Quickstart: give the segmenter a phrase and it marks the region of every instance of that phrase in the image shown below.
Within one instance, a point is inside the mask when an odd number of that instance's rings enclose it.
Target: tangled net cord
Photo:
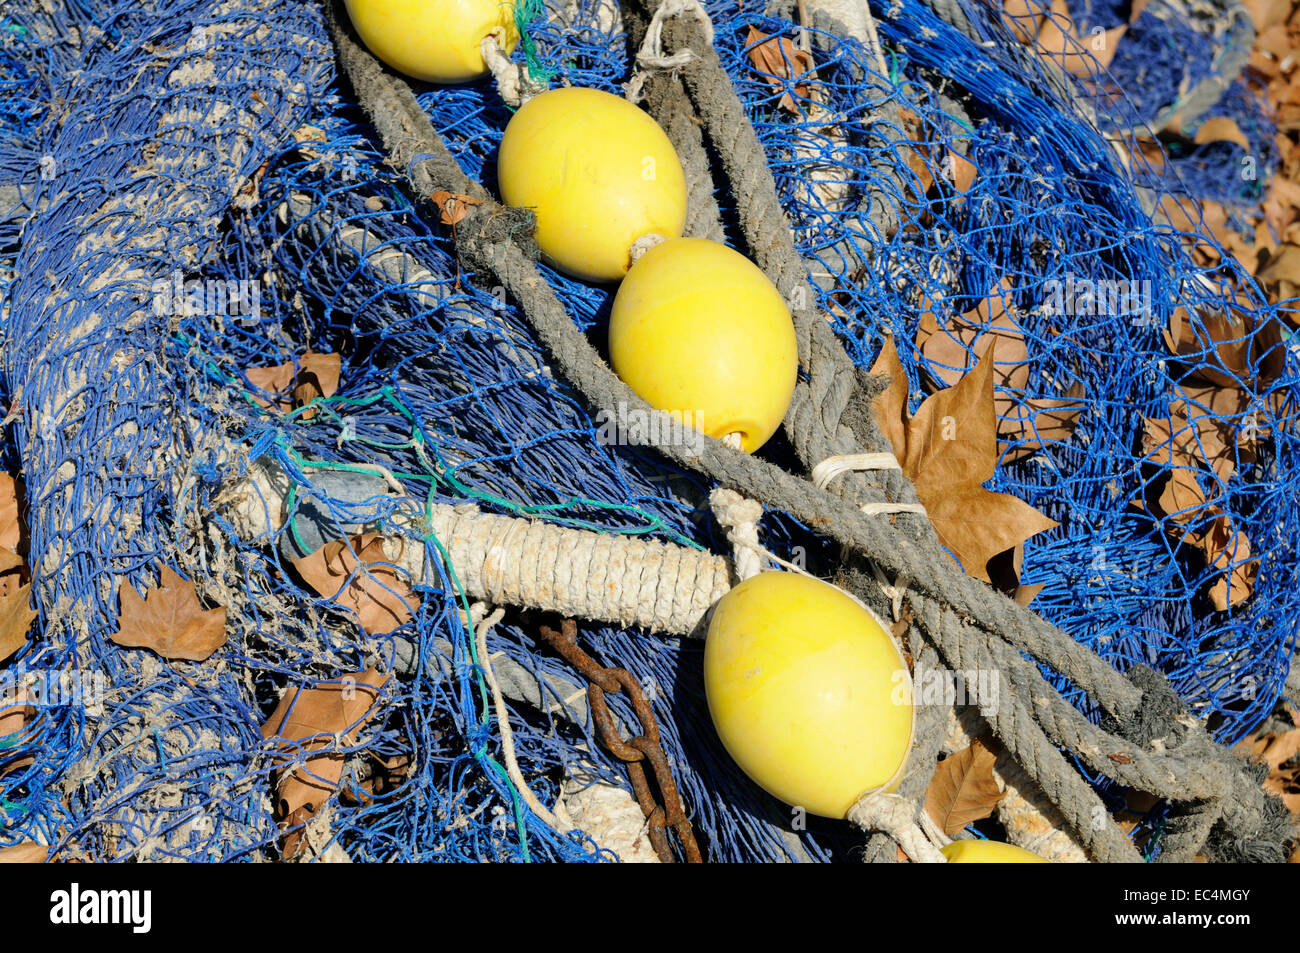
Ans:
[[[996,736],[1057,809],[1086,849],[1100,862],[1138,861],[1141,857],[1090,786],[1058,749],[1069,749],[1090,768],[1121,783],[1179,803],[1167,826],[1160,861],[1189,861],[1216,833],[1215,859],[1280,860],[1289,825],[1280,801],[1263,793],[1255,770],[1210,739],[1163,677],[1140,665],[1124,675],[1030,611],[959,571],[945,555],[927,520],[868,517],[860,509],[867,504],[917,504],[914,487],[899,471],[848,472],[825,489],[710,439],[696,457],[671,444],[656,446],[667,457],[765,504],[812,522],[857,554],[845,572],[845,588],[869,605],[886,601],[873,567],[909,584],[905,598],[919,643],[918,664],[941,658],[953,669],[997,669],[1010,684],[1009,703],[986,715]],[[404,170],[417,196],[445,190],[477,200],[454,233],[459,256],[473,269],[492,274],[518,303],[558,368],[595,408],[625,406],[656,414],[612,373],[574,324],[516,237],[519,218],[463,173],[405,84],[364,51],[332,7],[329,23],[344,69],[396,168]],[[663,55],[684,64],[643,81],[648,108],[669,134],[684,164],[689,192],[688,233],[717,238],[721,233],[703,135],[719,157],[736,202],[740,228],[758,264],[779,288],[808,290],[806,265],[796,253],[754,130],[705,33],[702,9],[659,16]],[[889,450],[869,415],[854,410],[868,401],[878,386],[852,363],[826,320],[812,307],[793,308],[800,358],[809,380],[798,385],[784,428],[809,472],[828,459]],[[914,823],[942,741],[949,713],[940,706],[920,706],[909,767],[897,790]],[[1042,679],[1035,658],[1065,676],[1101,706],[1106,727],[1095,726]],[[651,2],[624,11],[635,44],[661,7]],[[900,821],[858,810],[852,817],[868,828],[889,827],[897,841]],[[892,859],[892,839],[873,837],[867,851],[872,860]]]

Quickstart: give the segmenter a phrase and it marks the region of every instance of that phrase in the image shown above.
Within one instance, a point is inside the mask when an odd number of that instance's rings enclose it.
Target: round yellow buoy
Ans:
[[[739,432],[743,449],[752,453],[765,443],[781,424],[795,389],[798,365],[797,343],[789,309],[777,289],[758,267],[730,247],[704,239],[684,238],[662,242],[645,253],[631,269],[616,293],[608,329],[611,362],[618,376],[653,407],[671,413],[704,434],[720,439]]]
[[[1022,848],[1005,843],[985,840],[963,840],[954,842],[940,849],[950,863],[1051,863],[1047,859]]]
[[[842,819],[862,794],[894,785],[901,774],[911,741],[913,714],[910,681],[904,661],[890,637],[874,616],[838,588],[819,580],[793,573],[764,572],[741,583],[717,603],[708,629],[704,661],[706,694],[713,722],[726,749],[751,779],[780,800],[818,815]]]
[[[353,26],[370,52],[389,66],[409,76],[423,81],[448,84],[462,83],[485,75],[489,71],[480,49],[483,39],[494,35],[507,55],[513,51],[519,40],[513,0],[346,0],[346,7]]]
[[[682,166],[669,139],[651,117],[624,99],[602,91],[580,88],[560,88],[542,93],[524,104],[506,126],[500,148],[498,171],[501,195],[507,204],[536,210],[536,240],[547,260],[559,269],[588,281],[612,281],[621,279],[631,265],[631,246],[646,235],[679,236],[685,224],[686,188]]]

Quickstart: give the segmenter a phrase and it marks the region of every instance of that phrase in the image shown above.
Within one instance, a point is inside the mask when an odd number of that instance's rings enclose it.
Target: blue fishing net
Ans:
[[[24,475],[38,636],[0,672],[69,673],[105,688],[95,705],[45,700],[0,742],[2,841],[30,839],[94,859],[277,859],[305,839],[304,857],[344,852],[354,860],[608,860],[588,837],[556,833],[528,810],[506,770],[501,731],[465,615],[469,601],[436,536],[417,531],[435,503],[726,552],[704,504],[709,486],[641,448],[607,445],[582,397],[558,377],[512,301],[460,271],[449,228],[411,198],[334,69],[320,10],[313,3],[102,3],[14,4],[0,23],[0,181],[16,210],[0,209],[5,403],[19,412],[5,434],[7,460]],[[1270,710],[1287,672],[1297,624],[1295,439],[1290,395],[1298,367],[1287,329],[1239,267],[1194,263],[1176,229],[1151,218],[1164,196],[1203,196],[1188,165],[1126,171],[1104,129],[1136,124],[1096,115],[1095,90],[1061,91],[1043,63],[1016,43],[991,5],[961,3],[980,43],[912,0],[873,7],[887,55],[879,60],[859,40],[808,29],[815,76],[765,75],[751,60],[752,30],[796,40],[797,12],[709,2],[718,52],[750,114],[823,307],[857,363],[871,367],[887,334],[896,343],[916,404],[962,371],[915,344],[924,311],[972,353],[991,316],[968,315],[999,287],[1003,332],[1024,344],[1023,373],[1003,362],[997,390],[1003,456],[990,488],[1030,502],[1061,524],[1024,544],[1021,582],[1041,588],[1032,608],[1118,666],[1156,666],[1225,743],[1241,737]],[[604,665],[624,667],[647,689],[673,774],[708,860],[848,859],[861,843],[845,823],[801,819],[748,781],[721,748],[707,715],[698,642],[580,621],[580,644]],[[625,767],[599,743],[584,705],[553,685],[583,686],[581,677],[536,638],[540,620],[511,612],[486,638],[490,657],[532,675],[542,702],[506,701],[519,771],[546,805],[579,773],[628,789]],[[309,587],[293,560],[363,527],[409,539],[426,553],[405,623],[370,636],[343,605]],[[288,692],[341,686],[371,668],[389,673],[365,722],[310,753],[335,755],[340,774],[308,817],[284,818],[277,781],[296,766],[260,729]],[[205,663],[170,662],[116,645],[117,585],[152,586],[167,565],[227,612],[228,643]],[[622,27],[594,0],[524,10],[529,45],[514,54],[552,82],[622,92],[633,71]],[[419,101],[467,174],[495,190],[495,148],[510,114],[490,83],[417,90]],[[270,461],[289,483],[287,523],[247,539],[225,505],[231,485]],[[283,411],[250,371],[306,361],[310,353],[340,355],[337,391]],[[785,513],[768,513],[761,527],[765,546],[829,575],[837,552]],[[1147,56],[1143,75],[1123,73],[1122,47],[1111,70],[1143,121],[1169,104],[1174,63]],[[598,343],[613,291],[541,269],[574,320]],[[1124,308],[1054,307],[1057,290],[1084,282],[1124,282],[1142,292]],[[221,308],[152,309],[160,282],[245,289]],[[1189,24],[1148,10],[1137,25],[1171,44]],[[1247,540],[1214,563],[1201,539],[1225,528]],[[1169,512],[1159,501],[1177,471],[1194,502]],[[1160,424],[1199,449],[1161,455]],[[1233,86],[1221,109],[1238,116],[1247,93]],[[625,727],[637,722],[623,697],[609,699]],[[975,170],[959,188],[954,156]],[[1116,11],[1087,11],[1104,28]],[[780,437],[764,453],[789,455]]]

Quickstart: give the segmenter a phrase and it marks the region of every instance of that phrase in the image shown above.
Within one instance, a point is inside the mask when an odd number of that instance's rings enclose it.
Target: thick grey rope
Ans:
[[[406,168],[417,191],[428,196],[435,186],[469,194],[483,201],[458,228],[461,252],[471,263],[494,273],[518,301],[562,370],[596,407],[612,407],[616,401],[650,412],[606,367],[573,324],[528,257],[515,245],[525,224],[492,201],[483,189],[465,176],[448,153],[404,83],[390,77],[334,23],[334,30],[344,68],[351,76],[362,101],[399,168]],[[709,440],[700,457],[689,457],[673,447],[660,448],[672,459],[729,483],[746,494],[789,511],[858,550],[871,552],[886,569],[909,576],[915,586],[931,594],[947,580],[934,562],[927,567],[912,540],[882,528],[835,499],[782,471]],[[1008,633],[1047,644],[1065,642],[1065,657],[1076,656],[1078,672],[1093,675],[1097,665],[1115,677],[1114,670],[1036,617],[1024,611],[1021,618],[1011,617]],[[955,584],[964,599],[955,600],[970,616],[988,619],[970,606],[991,603],[995,594],[968,576]],[[1134,710],[1142,695],[1125,682],[1126,692],[1099,681],[1107,689],[1102,706],[1121,716]]]
[[[726,242],[718,205],[714,193],[714,182],[700,124],[683,89],[679,77],[658,71],[647,74],[641,91],[649,113],[665,131],[674,145],[683,167],[687,186],[687,215],[684,232],[688,236]],[[630,14],[623,17],[633,57],[642,44],[648,20]]]

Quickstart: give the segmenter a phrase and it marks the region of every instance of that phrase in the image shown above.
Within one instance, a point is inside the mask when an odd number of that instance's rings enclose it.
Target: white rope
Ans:
[[[763,505],[732,490],[720,487],[710,492],[709,501],[716,520],[727,532],[727,538],[734,550],[734,569],[738,582],[742,582],[762,572],[764,556],[773,556],[760,545],[757,524],[763,513]]]
[[[649,233],[637,239],[632,245],[630,249],[630,258],[632,265],[639,261],[642,256],[652,248],[667,240],[666,237],[657,233]]]
[[[946,863],[946,858],[940,851],[941,843],[935,842],[948,840],[923,810],[919,821],[916,807],[909,801],[898,795],[882,791],[875,791],[863,795],[848,812],[848,819],[864,831],[879,831],[888,835],[899,845],[912,861],[922,863]],[[925,820],[930,820],[928,827]]]
[[[693,61],[695,54],[688,48],[669,56],[664,53],[662,33],[665,22],[672,17],[688,14],[703,25],[707,45],[711,45],[714,37],[714,29],[710,18],[699,0],[664,0],[654,14],[649,24],[642,44],[635,59],[642,70],[669,70],[678,69]]]
[[[570,825],[564,822],[545,806],[531,791],[518,766],[509,715],[502,692],[496,680],[487,646],[487,633],[504,617],[504,610],[499,606],[488,615],[486,604],[479,602],[471,606],[469,624],[474,627],[479,663],[492,695],[500,733],[503,758],[509,779],[530,811],[554,830],[563,833],[570,829]]]
[[[537,82],[529,73],[525,64],[513,63],[501,43],[495,30],[480,42],[480,52],[496,83],[500,97],[509,107],[518,108],[532,98],[548,89],[547,85]]]

